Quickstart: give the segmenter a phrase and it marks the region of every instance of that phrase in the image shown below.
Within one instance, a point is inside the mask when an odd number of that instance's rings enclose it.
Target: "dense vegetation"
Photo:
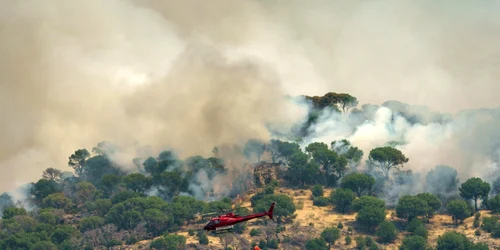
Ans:
[[[196,222],[197,214],[232,208],[236,195],[245,193],[252,185],[253,164],[245,164],[240,172],[231,171],[216,147],[212,157],[193,156],[180,160],[173,151],[163,151],[158,156],[133,160],[137,169],[126,171],[112,159],[117,147],[108,142],[101,142],[90,151],[78,148],[69,158],[68,165],[75,171],[66,173],[54,168],[47,168],[42,174],[42,179],[30,184],[29,199],[22,203],[15,201],[7,192],[0,196],[2,219],[0,223],[0,249],[92,249],[133,243],[162,236],[151,242],[151,247],[159,249],[178,249],[186,245],[186,237],[176,234],[187,224]],[[298,142],[274,139],[268,142],[250,140],[237,150],[248,159],[248,163],[267,161],[282,165],[284,169],[279,176],[281,181],[274,180],[261,188],[251,199],[252,212],[266,211],[274,200],[278,203],[274,213],[279,225],[292,222],[296,207],[291,197],[274,191],[278,184],[301,189],[308,188],[312,189],[314,204],[318,206],[332,206],[337,213],[356,213],[357,230],[363,231],[374,236],[375,240],[370,237],[358,237],[354,239],[358,246],[377,250],[379,245],[394,242],[400,230],[406,232],[400,249],[428,249],[426,222],[437,213],[450,214],[457,225],[480,209],[488,209],[495,213],[500,212],[500,181],[488,183],[477,177],[460,182],[456,170],[449,166],[437,166],[426,175],[425,192],[414,194],[403,194],[396,197],[397,205],[387,205],[388,190],[412,181],[413,172],[404,170],[404,164],[410,161],[397,147],[389,144],[374,148],[366,156],[365,168],[359,169],[365,153],[346,140],[333,141],[330,145],[320,142],[313,142],[301,149]],[[306,97],[314,108],[300,132],[307,131],[307,127],[314,123],[319,110],[328,108],[346,113],[357,105],[358,101],[348,94],[329,93],[321,97]],[[452,231],[440,236],[435,249],[488,249],[487,245],[470,242],[465,236]],[[303,245],[306,249],[327,249],[340,239],[339,226],[327,227],[318,237],[307,240]],[[500,237],[500,226],[495,216],[482,218],[476,215],[478,228],[490,233],[492,237]],[[223,193],[227,197],[220,197],[216,190],[217,178],[232,179],[230,189]],[[254,242],[262,248],[277,248],[282,242],[269,236],[266,241]],[[386,218],[387,209],[394,209],[397,218],[404,220],[403,228],[397,226]],[[201,245],[209,244],[206,233],[199,231],[197,236]],[[324,187],[335,188],[328,197],[324,197]],[[235,228],[237,234],[246,230],[245,223]],[[246,209],[238,209],[239,214],[251,212]],[[260,233],[252,230],[251,235]]]

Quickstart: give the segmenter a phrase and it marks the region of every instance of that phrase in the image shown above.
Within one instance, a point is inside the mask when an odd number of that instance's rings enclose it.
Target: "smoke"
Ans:
[[[183,157],[196,154],[209,155],[214,145],[239,143],[251,138],[266,140],[271,136],[269,130],[286,131],[303,117],[305,109],[285,99],[286,95],[321,95],[329,91],[350,93],[364,103],[380,104],[388,100],[397,99],[411,104],[426,105],[440,113],[499,105],[495,93],[500,90],[496,81],[499,77],[500,21],[496,16],[500,7],[498,2],[436,1],[264,1],[249,0],[185,1],[78,0],[74,1],[51,0],[47,1],[3,1],[0,10],[0,123],[0,192],[40,178],[42,169],[53,167],[64,170],[67,166],[67,157],[78,148],[91,148],[101,141],[111,141],[124,148],[115,160],[124,166],[137,156],[136,145],[149,145],[156,152],[172,147]],[[401,147],[410,158],[411,168],[426,169],[437,162],[481,172],[485,159],[480,150],[492,150],[490,137],[471,139],[490,128],[480,118],[462,114],[447,123],[416,124],[400,116],[394,116],[389,109],[371,107],[376,116],[365,124],[362,116],[345,120],[327,115],[314,129],[318,138],[330,143],[332,138],[349,137],[355,145],[365,150],[390,138],[409,142]],[[433,152],[431,157],[421,157],[425,152]],[[371,117],[366,107],[363,114]],[[482,128],[477,133],[469,129]],[[386,124],[395,127],[388,131]]]
[[[366,160],[371,149],[382,146],[392,145],[403,152],[409,160],[401,170],[406,171],[411,169],[411,174],[407,175],[396,176],[384,193],[389,203],[393,204],[399,195],[414,194],[428,190],[441,190],[440,182],[426,182],[425,178],[430,170],[439,165],[446,165],[456,169],[461,183],[472,177],[479,177],[491,183],[497,178],[500,171],[500,162],[498,156],[500,149],[500,136],[497,131],[500,124],[500,109],[467,110],[453,115],[433,112],[417,107],[394,102],[390,102],[379,107],[373,113],[373,106],[364,106],[361,110],[353,112],[346,116],[339,113],[328,111],[323,112],[316,124],[309,128],[309,136],[304,140],[304,144],[316,141],[330,143],[337,140],[346,139],[364,151],[364,160]],[[436,172],[436,175],[449,175],[449,173]],[[446,195],[452,191],[440,194]]]
[[[66,169],[68,156],[78,148],[91,148],[101,141],[110,141],[122,147],[115,160],[122,165],[136,157],[136,145],[150,145],[157,152],[165,148],[173,148],[183,157],[195,154],[209,155],[214,145],[238,143],[249,138],[268,139],[270,135],[266,128],[268,124],[285,128],[301,115],[300,110],[288,102],[278,74],[261,58],[249,56],[237,51],[245,39],[232,40],[232,30],[242,28],[235,25],[239,15],[234,16],[226,42],[217,27],[223,13],[249,5],[244,2],[226,10],[210,7],[213,13],[204,18],[189,10],[194,2],[179,3],[173,0],[160,7],[152,2],[139,5],[132,1],[76,1],[71,3],[55,0],[49,2],[23,1],[2,3],[0,34],[0,92],[2,123],[0,148],[1,190],[8,190],[21,183],[36,180],[47,167]],[[216,5],[222,6],[231,1],[223,1]]]

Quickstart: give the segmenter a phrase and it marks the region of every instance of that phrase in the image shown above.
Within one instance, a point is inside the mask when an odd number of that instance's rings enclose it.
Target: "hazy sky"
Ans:
[[[101,140],[115,141],[126,148],[136,144],[175,148],[185,155],[210,153],[214,144],[238,142],[250,137],[269,138],[263,123],[271,122],[286,126],[300,118],[304,110],[292,107],[279,97],[288,94],[323,95],[326,91],[347,92],[357,97],[361,103],[379,103],[394,99],[413,104],[425,104],[437,111],[456,112],[462,109],[500,106],[496,93],[500,93],[500,1],[305,1],[161,0],[132,1],[128,0],[51,0],[47,1],[3,1],[0,18],[0,192],[40,177],[43,169],[50,167],[71,170],[66,164],[68,156],[77,149],[85,147],[89,150]]]

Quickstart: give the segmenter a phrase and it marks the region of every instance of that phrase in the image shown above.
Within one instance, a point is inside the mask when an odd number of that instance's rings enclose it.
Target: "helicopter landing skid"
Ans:
[[[215,234],[230,232],[233,230],[234,226],[235,225],[230,225],[232,226],[227,226],[216,228],[217,229],[213,232],[217,233]]]

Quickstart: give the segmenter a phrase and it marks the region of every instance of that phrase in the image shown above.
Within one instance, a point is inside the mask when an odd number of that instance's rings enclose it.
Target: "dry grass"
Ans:
[[[313,206],[312,199],[312,195],[310,190],[296,190],[277,188],[276,193],[286,194],[293,198],[296,208],[294,223],[286,226],[298,228],[306,233],[310,238],[319,237],[321,231],[327,227],[336,227],[340,221],[343,225],[341,237],[331,249],[354,249],[356,244],[354,239],[358,236],[367,236],[366,233],[358,231],[355,223],[356,213],[346,214],[340,214],[332,210],[332,206],[322,207]],[[429,223],[426,224],[429,234],[428,242],[431,246],[435,246],[438,237],[446,232],[455,231],[465,234],[472,242],[483,242],[488,244],[491,249],[500,249],[500,240],[491,238],[490,234],[483,231],[479,237],[474,234],[476,228],[473,227],[474,217],[470,217],[457,227],[453,222],[450,216],[439,214],[430,219]],[[386,219],[394,222],[402,231],[394,243],[390,244],[382,245],[383,249],[393,250],[397,250],[404,237],[404,226],[406,222],[401,220],[394,216],[394,210],[388,210],[386,214]],[[264,227],[261,220],[257,220],[248,223],[244,234],[238,236],[252,242],[257,242],[264,237],[262,233],[260,236],[250,236],[250,232],[252,228],[261,229]],[[209,242],[209,249],[222,249],[221,239],[208,234]],[[187,227],[183,231],[177,234],[184,235],[187,239],[187,243],[198,244],[198,239],[194,236],[188,236]],[[352,243],[348,246],[345,245],[345,239],[348,235],[352,238]],[[243,206],[250,206],[249,200],[252,196],[246,196]],[[488,211],[481,211],[481,218],[491,216]],[[189,225],[193,229],[201,228],[204,225]],[[329,196],[331,189],[325,189],[325,197]],[[348,233],[348,227],[352,227],[353,231]],[[132,249],[139,249],[137,243]],[[372,233],[370,237],[377,239]],[[144,245],[146,241],[142,241],[140,245]],[[286,237],[288,232],[283,233]]]

